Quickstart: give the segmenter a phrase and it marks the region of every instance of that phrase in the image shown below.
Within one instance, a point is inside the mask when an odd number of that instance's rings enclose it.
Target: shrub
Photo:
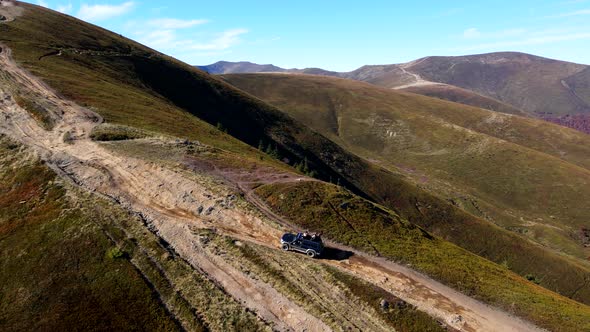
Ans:
[[[111,259],[113,259],[126,258],[127,256],[126,252],[117,247],[112,247],[114,248],[110,248],[107,252],[107,257]]]
[[[536,284],[540,284],[540,280],[538,280],[536,276],[532,274],[528,273],[530,274],[526,274],[525,277],[528,280]]]
[[[73,139],[72,135],[70,131],[66,131],[63,136],[63,142],[68,143],[66,144],[71,144],[73,143]]]

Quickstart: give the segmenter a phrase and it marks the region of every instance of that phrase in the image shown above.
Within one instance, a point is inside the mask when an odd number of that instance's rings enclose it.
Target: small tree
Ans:
[[[217,129],[225,133],[227,133],[227,129],[225,128],[221,122],[217,122],[217,126],[216,124]]]
[[[265,151],[266,154],[276,159],[281,159],[281,157],[278,151],[278,149],[276,145],[275,144],[274,149],[270,143],[266,148]]]
[[[303,167],[303,172],[306,174],[308,174],[310,171],[308,163],[308,161],[307,157],[304,158]]]
[[[300,163],[296,163],[294,166],[295,169],[300,172],[304,173],[303,170],[303,163],[299,162]]]
[[[70,131],[66,131],[63,135],[63,142],[69,144],[73,144],[73,140],[74,140],[72,135]]]
[[[528,273],[530,274],[525,275],[525,278],[530,281],[536,284],[540,284],[540,280],[538,280],[536,276],[532,274]]]

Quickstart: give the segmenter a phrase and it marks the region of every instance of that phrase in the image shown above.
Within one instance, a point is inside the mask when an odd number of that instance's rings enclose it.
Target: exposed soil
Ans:
[[[127,209],[141,214],[148,222],[147,227],[156,233],[196,269],[204,273],[245,306],[256,312],[260,318],[271,323],[276,330],[325,331],[330,329],[322,320],[311,315],[269,285],[241,272],[223,259],[202,248],[195,229],[214,229],[219,233],[238,239],[278,248],[278,239],[288,222],[273,214],[253,193],[252,188],[261,183],[269,183],[312,180],[295,174],[283,173],[269,173],[265,170],[248,173],[227,169],[218,169],[205,164],[194,165],[200,172],[184,172],[168,169],[156,164],[118,154],[88,139],[92,128],[101,123],[101,118],[92,112],[60,97],[42,82],[17,66],[11,58],[11,51],[3,46],[0,55],[0,69],[13,81],[0,83],[0,131],[32,149],[62,176],[82,187],[112,197]],[[469,331],[539,331],[536,327],[506,313],[478,302],[408,268],[383,259],[369,256],[332,243],[335,248],[355,254],[345,259],[325,259],[321,261],[350,272],[385,289],[458,330]],[[56,105],[61,114],[54,114],[59,120],[52,131],[45,130],[23,109],[17,105],[5,86],[7,84],[26,86]],[[211,179],[211,175],[222,176],[245,193],[246,202],[242,201],[231,187],[218,185]],[[249,208],[254,206],[263,211],[263,216]]]
[[[11,0],[0,0],[0,17],[4,18],[0,20],[0,24],[3,23],[7,23],[13,21],[16,17],[21,16],[24,9],[20,6],[16,6],[15,1]]]
[[[415,61],[409,63],[398,65],[398,68],[407,76],[412,77],[413,82],[406,84],[397,86],[392,89],[398,90],[407,88],[412,87],[420,86],[435,85],[443,85],[443,84],[435,82],[425,80],[419,75],[415,73],[407,71],[406,68],[407,68],[417,63]]]

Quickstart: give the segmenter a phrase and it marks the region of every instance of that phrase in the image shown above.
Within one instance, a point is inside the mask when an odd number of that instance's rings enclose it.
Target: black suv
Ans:
[[[282,249],[286,251],[296,251],[307,254],[308,256],[313,258],[321,255],[324,248],[322,241],[320,236],[305,236],[301,233],[298,233],[297,235],[289,233],[285,233],[281,238]]]

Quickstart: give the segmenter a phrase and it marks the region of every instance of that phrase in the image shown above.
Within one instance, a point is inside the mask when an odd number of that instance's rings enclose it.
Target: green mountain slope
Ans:
[[[389,172],[356,156],[273,107],[207,74],[109,32],[60,14],[24,4],[25,13],[9,24],[0,24],[0,41],[10,47],[18,63],[42,79],[63,96],[94,110],[112,124],[124,125],[161,134],[198,140],[208,145],[212,155],[222,154],[222,168],[239,169],[247,165],[249,170],[263,167],[278,173],[304,161],[321,179],[337,181],[358,194],[384,204],[398,212],[402,233],[419,234],[420,239],[434,237],[406,221],[443,228],[446,223],[455,225],[445,237],[464,237],[475,239],[490,235],[482,241],[472,241],[475,247],[469,249],[500,263],[506,260],[512,269],[519,274],[533,273],[542,285],[581,301],[586,298],[585,270],[513,235],[461,211],[449,203],[413,185],[409,178]],[[495,287],[470,287],[469,294],[507,309],[515,301],[514,313],[556,330],[588,329],[588,307],[541,288],[500,266],[439,239],[427,246],[419,259],[426,259],[429,265],[435,265],[448,247],[460,256],[446,256],[446,260],[461,259],[477,262],[478,270],[471,271],[477,280],[501,270],[500,277],[494,279]],[[167,297],[171,303],[189,303],[179,307],[176,316],[183,317],[197,326],[201,317],[213,330],[241,329],[261,329],[265,328],[253,315],[199,273],[189,269],[183,260],[169,259],[170,255],[159,251],[166,245],[150,237],[148,249],[157,251],[149,257],[158,258],[151,266],[162,267],[166,272],[175,271],[172,286],[157,288],[170,291]],[[296,299],[297,292],[290,292],[297,283],[284,275],[263,270],[269,265],[252,256],[250,264],[263,272],[263,279],[271,283],[287,285],[280,291]],[[444,278],[433,273],[451,286],[463,290],[460,279],[453,272]],[[511,297],[495,290],[506,284],[521,290],[521,296]],[[271,147],[281,161],[273,159],[253,147],[260,144]],[[171,161],[189,167],[194,151]],[[142,230],[129,236],[140,242],[152,233]],[[169,159],[167,146],[154,144],[163,155]],[[198,238],[205,242],[217,236],[199,234]],[[518,243],[518,250],[494,250],[505,247]],[[41,105],[40,101],[26,94],[30,104]],[[136,148],[155,159],[158,153]],[[531,298],[539,300],[539,305],[526,307]],[[371,225],[372,219],[359,219],[360,224]],[[524,260],[535,260],[535,265],[525,267]],[[269,254],[268,262],[281,261]],[[35,110],[41,114],[49,111],[42,107]],[[319,268],[310,264],[310,275]],[[474,232],[463,232],[465,226],[471,227]],[[250,275],[254,269],[249,269],[243,274]],[[299,258],[293,258],[293,264],[297,264]],[[160,167],[170,166],[161,161]],[[185,291],[192,296],[182,297]]]
[[[450,101],[497,112],[522,116],[528,116],[527,113],[512,106],[492,98],[486,97],[468,90],[453,86],[444,84],[431,84],[429,85],[423,85],[411,86],[400,90],[405,92],[409,92]]]
[[[576,203],[582,197],[590,197],[586,183],[590,180],[588,150],[590,139],[584,134],[541,121],[500,114],[424,97],[399,93],[352,81],[310,76],[248,74],[223,76],[231,83],[284,110],[346,148],[394,172],[399,172],[412,179],[416,187],[423,188],[468,212],[535,240],[545,246],[585,259],[589,255],[578,232],[587,224],[588,206]],[[424,225],[442,234],[448,234],[453,226],[432,222]],[[463,246],[475,246],[462,234],[457,234]],[[490,255],[489,248],[480,248],[478,252],[485,252]],[[428,209],[426,204],[419,209]]]
[[[0,282],[2,286],[0,292],[0,325],[4,331],[33,330],[67,330],[76,325],[91,330],[180,330],[180,326],[161,304],[158,293],[153,290],[151,282],[133,265],[125,258],[107,254],[118,252],[118,244],[113,236],[114,229],[104,226],[110,222],[108,215],[115,216],[121,213],[105,204],[96,204],[96,211],[90,211],[87,201],[83,205],[67,197],[67,190],[52,171],[38,161],[31,161],[26,151],[4,137],[0,137],[0,253]],[[132,253],[133,246],[125,246],[120,252]],[[203,327],[196,322],[195,328]]]

